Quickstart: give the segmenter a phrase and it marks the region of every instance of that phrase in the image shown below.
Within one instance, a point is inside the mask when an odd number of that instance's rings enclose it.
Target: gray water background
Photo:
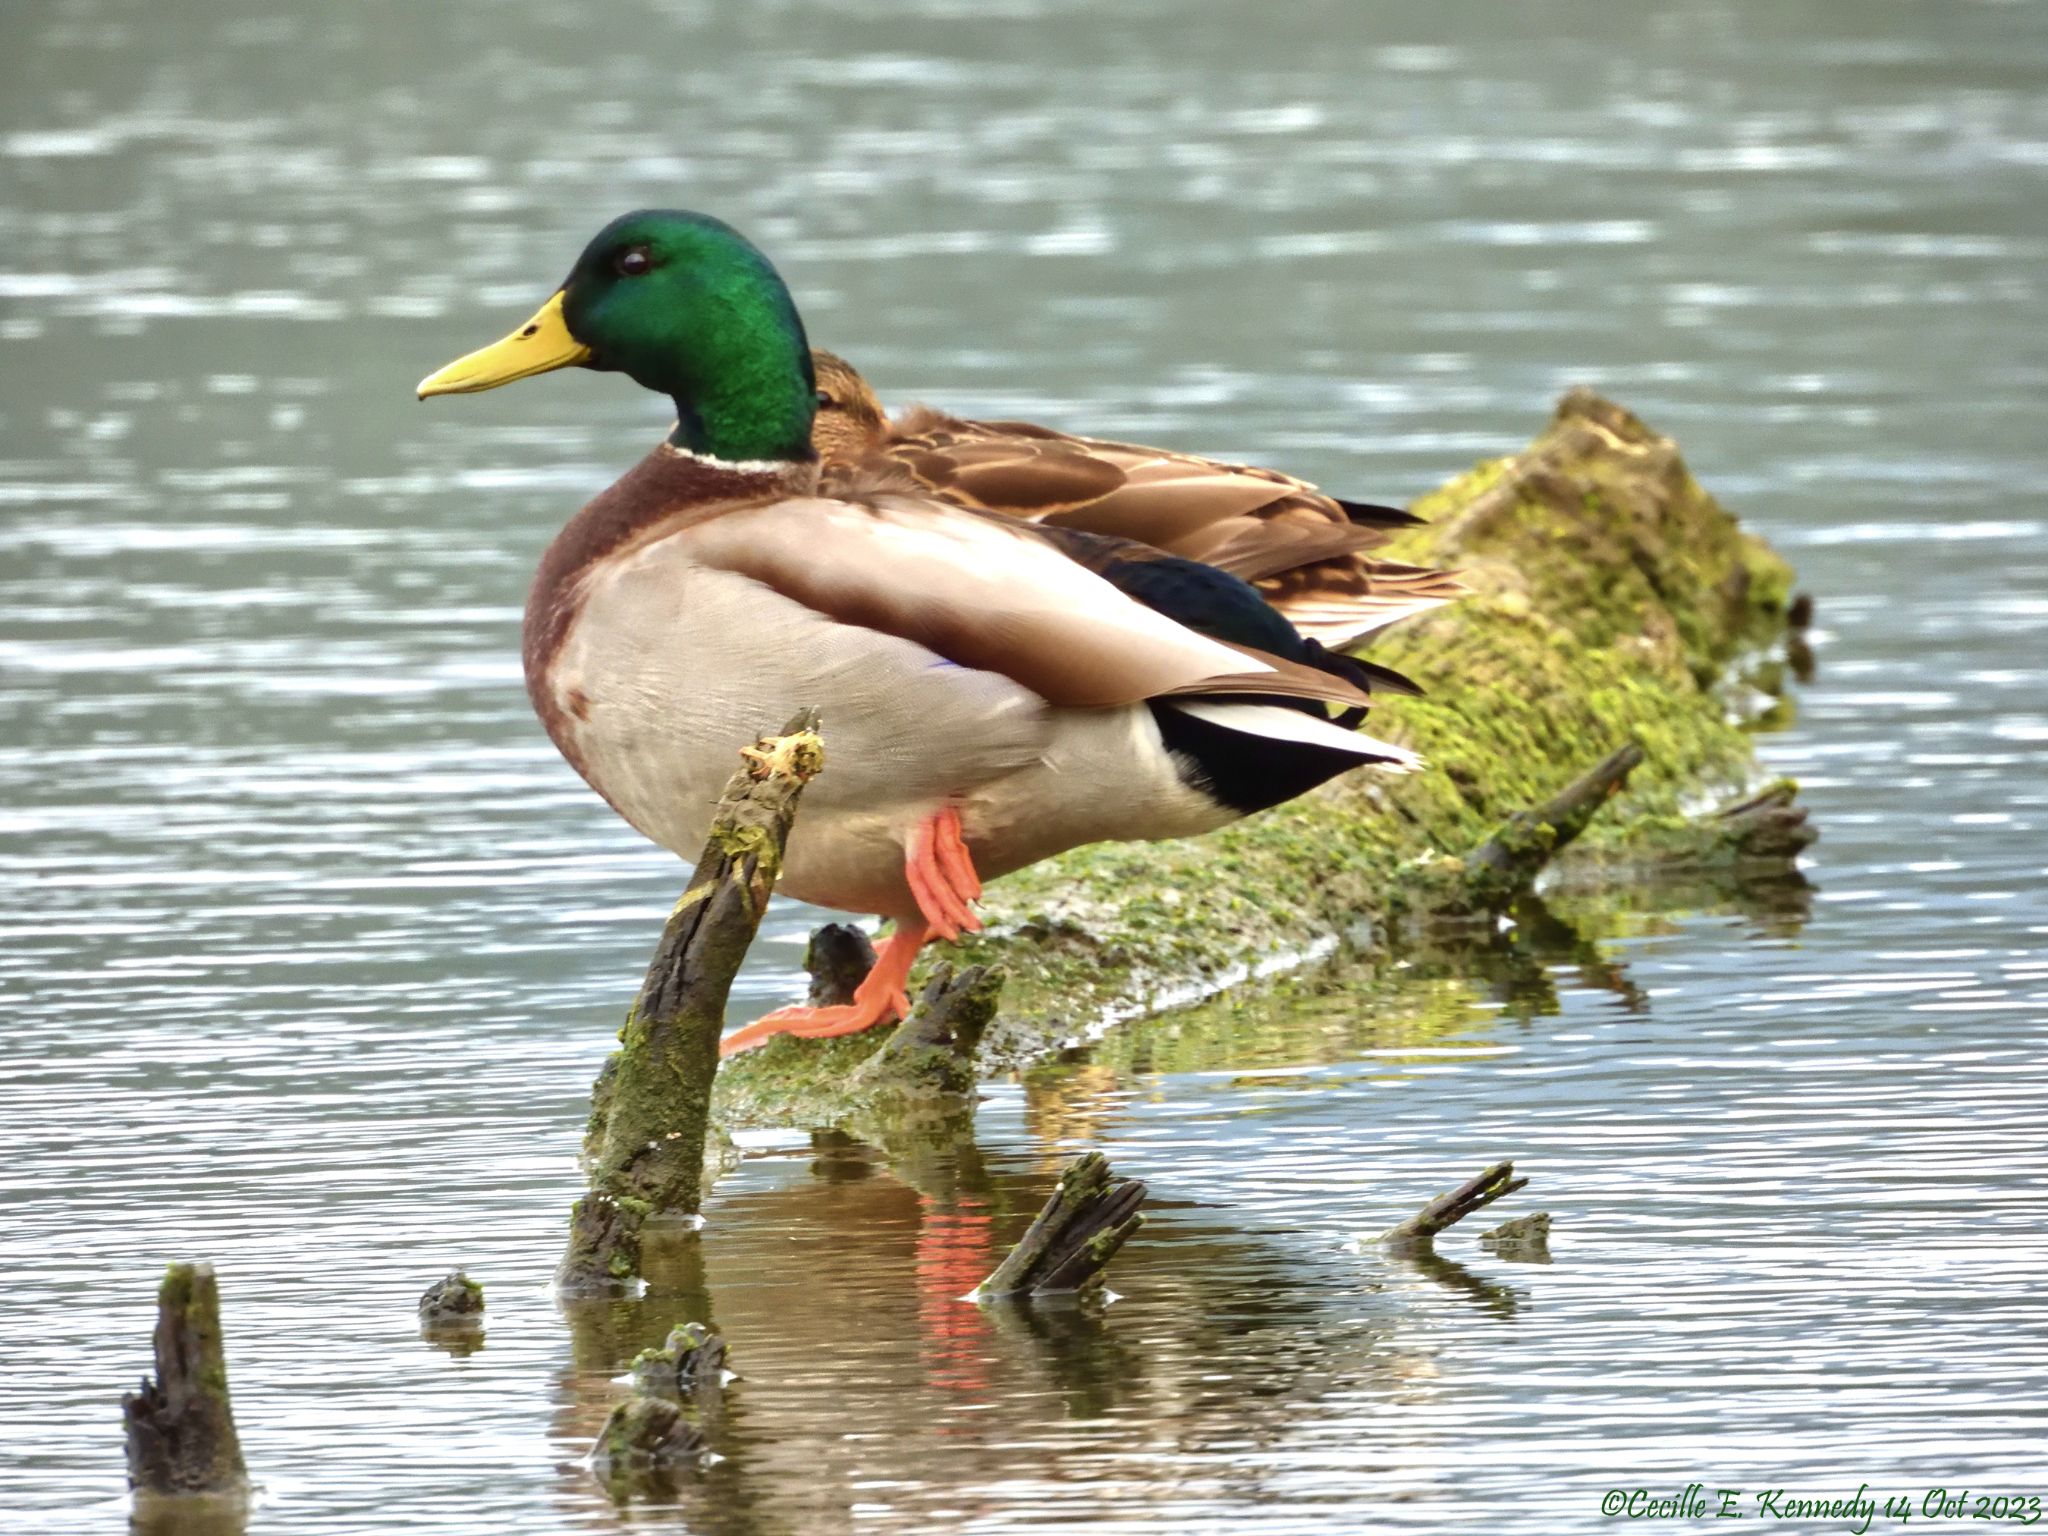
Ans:
[[[124,1530],[117,1394],[145,1368],[154,1281],[169,1257],[215,1261],[260,1531],[863,1530],[1599,1531],[1608,1487],[2048,1493],[2042,1210],[2048,1154],[2048,902],[2042,897],[2048,450],[2048,9],[2036,4],[1542,0],[1512,6],[971,3],[367,3],[320,7],[56,0],[8,9],[0,99],[0,1529]],[[1577,957],[1534,955],[1515,985],[1447,987],[1432,1031],[1394,1032],[1340,982],[1264,1030],[993,1093],[959,1163],[915,1179],[860,1151],[770,1141],[715,1193],[694,1294],[564,1317],[549,1293],[587,1087],[680,876],[576,782],[530,721],[514,659],[525,581],[552,529],[662,430],[665,406],[619,380],[565,375],[476,400],[415,404],[412,381],[526,316],[604,217],[643,204],[714,210],[753,233],[787,274],[815,338],[861,361],[887,394],[1280,463],[1350,494],[1403,499],[1530,437],[1567,383],[1592,382],[1679,439],[1701,479],[1791,558],[1819,603],[1819,673],[1763,761],[1800,778],[1821,831],[1806,919],[1695,906],[1621,925]],[[743,1371],[724,1462],[667,1510],[618,1510],[576,1469],[631,1348],[709,1311]],[[1152,1182],[1154,1222],[1125,1254],[1107,1317],[1020,1326],[953,1302],[1079,1145]],[[1508,1264],[1456,1234],[1433,1271],[1352,1244],[1482,1161],[1517,1156],[1558,1223],[1553,1265]],[[489,1287],[486,1347],[454,1359],[415,1337],[413,1297],[455,1261]],[[737,995],[741,1016],[796,997],[806,910],[779,908]]]

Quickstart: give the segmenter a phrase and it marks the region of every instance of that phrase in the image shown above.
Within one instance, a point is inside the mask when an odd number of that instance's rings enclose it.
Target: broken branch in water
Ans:
[[[154,1495],[239,1493],[247,1488],[246,1471],[232,1414],[220,1321],[217,1280],[210,1264],[170,1264],[160,1288],[154,1341],[155,1379],[144,1378],[138,1391],[123,1397],[129,1484],[136,1491]]]
[[[1532,886],[1546,864],[1584,831],[1596,812],[1623,787],[1630,773],[1645,760],[1643,748],[1632,740],[1613,752],[1542,805],[1514,815],[1464,860],[1459,905],[1476,912],[1502,912]]]
[[[743,765],[724,788],[691,883],[665,926],[638,998],[620,1033],[621,1048],[593,1090],[595,1113],[586,1144],[592,1193],[577,1204],[558,1281],[566,1293],[614,1289],[639,1275],[641,1230],[648,1218],[667,1213],[694,1216],[701,1200],[708,1110],[728,994],[772,894],[802,789],[824,766],[815,710],[805,709],[776,735],[741,750]]]
[[[974,1299],[986,1300],[1093,1291],[1101,1286],[1104,1268],[1144,1220],[1139,1210],[1147,1189],[1140,1180],[1115,1181],[1104,1155],[1092,1151],[1069,1165],[1043,1209],[1008,1256],[973,1293]]]
[[[1529,1182],[1526,1177],[1514,1177],[1512,1161],[1504,1161],[1491,1166],[1456,1188],[1431,1200],[1421,1211],[1382,1233],[1377,1241],[1386,1244],[1401,1246],[1425,1242],[1470,1214],[1525,1186]]]

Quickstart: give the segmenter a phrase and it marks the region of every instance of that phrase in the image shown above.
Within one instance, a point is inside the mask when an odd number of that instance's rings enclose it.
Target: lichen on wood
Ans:
[[[722,1401],[725,1374],[726,1346],[723,1337],[704,1324],[693,1321],[675,1326],[662,1348],[645,1350],[633,1358],[630,1369],[635,1389],[643,1395],[660,1397],[696,1406],[701,1421],[716,1416]]]
[[[1171,843],[1094,845],[1018,873],[990,887],[986,933],[948,948],[955,965],[1001,964],[1008,977],[1001,1013],[981,1044],[984,1071],[1046,1063],[1119,1022],[1178,1007],[1258,974],[1315,956],[1349,937],[1383,935],[1397,915],[1519,812],[1539,805],[1621,742],[1637,742],[1645,759],[1577,843],[1585,867],[1624,856],[1634,840],[1689,823],[1688,811],[1704,797],[1746,796],[1754,786],[1752,738],[1729,713],[1716,685],[1747,655],[1783,638],[1792,572],[1694,481],[1674,446],[1617,405],[1575,390],[1530,449],[1477,467],[1415,505],[1428,524],[1401,536],[1390,556],[1461,569],[1473,592],[1454,605],[1400,625],[1374,642],[1370,655],[1418,679],[1428,696],[1389,699],[1367,728],[1422,752],[1428,766],[1404,777],[1361,772],[1206,838]],[[779,1101],[800,1121],[806,1097],[844,1080],[887,1036],[876,1032],[750,1053],[726,1065],[721,1099],[746,1119],[772,1118]]]
[[[159,1291],[154,1341],[155,1378],[144,1378],[138,1391],[123,1397],[129,1484],[142,1495],[233,1495],[247,1488],[247,1475],[232,1414],[215,1272],[210,1264],[176,1263],[169,1266]]]
[[[627,1285],[638,1276],[644,1225],[654,1216],[694,1216],[701,1202],[710,1098],[731,983],[748,951],[781,869],[784,848],[803,788],[825,766],[815,710],[806,710],[777,733],[739,751],[743,762],[718,801],[698,866],[664,929],[637,999],[620,1032],[620,1048],[593,1086],[593,1119],[584,1141],[591,1191],[572,1212],[570,1244],[557,1277],[565,1292]]]
[[[672,1489],[675,1472],[698,1463],[709,1448],[706,1437],[677,1401],[660,1397],[634,1396],[612,1409],[590,1454],[590,1471],[619,1499],[636,1493],[660,1496]]]

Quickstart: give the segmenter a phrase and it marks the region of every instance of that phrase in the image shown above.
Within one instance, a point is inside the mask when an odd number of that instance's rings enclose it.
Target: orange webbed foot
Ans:
[[[948,805],[920,822],[912,831],[905,855],[905,875],[922,917],[917,921],[898,920],[893,934],[880,946],[874,966],[855,992],[852,1004],[823,1007],[795,1006],[776,1010],[722,1039],[720,1057],[730,1057],[783,1033],[805,1038],[829,1038],[863,1031],[908,1016],[909,1004],[905,989],[914,958],[930,936],[956,941],[962,932],[979,932],[984,925],[968,904],[980,898],[982,887],[964,839],[957,811]]]
[[[778,1009],[723,1038],[720,1047],[721,1059],[757,1046],[777,1034],[785,1033],[804,1038],[828,1038],[862,1031],[906,1017],[910,1007],[905,989],[912,963],[928,937],[924,923],[898,923],[893,933],[881,944],[874,966],[855,992],[851,1004],[820,1007],[798,1006]]]

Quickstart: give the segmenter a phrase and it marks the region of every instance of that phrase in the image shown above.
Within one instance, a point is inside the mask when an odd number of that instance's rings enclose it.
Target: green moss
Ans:
[[[1516,813],[1543,802],[1630,737],[1642,744],[1647,759],[1599,816],[1588,842],[1610,847],[1662,835],[1703,792],[1739,792],[1754,772],[1750,736],[1730,716],[1715,687],[1737,658],[1782,631],[1791,570],[1692,480],[1673,446],[1614,405],[1577,392],[1528,452],[1482,464],[1416,504],[1430,525],[1402,535],[1390,557],[1462,569],[1473,595],[1377,640],[1370,654],[1420,681],[1428,696],[1387,700],[1368,729],[1424,753],[1428,767],[1406,777],[1355,773],[1301,800],[1196,841],[1089,846],[1004,879],[988,896],[989,931],[948,949],[955,963],[1001,963],[1011,979],[983,1049],[984,1067],[1028,1068],[1105,1025],[1214,990],[1249,970],[1284,964],[1428,900],[1458,860]],[[780,1041],[727,1064],[719,1076],[724,1110],[746,1118],[788,1117],[883,1044],[881,1031],[834,1042]]]

